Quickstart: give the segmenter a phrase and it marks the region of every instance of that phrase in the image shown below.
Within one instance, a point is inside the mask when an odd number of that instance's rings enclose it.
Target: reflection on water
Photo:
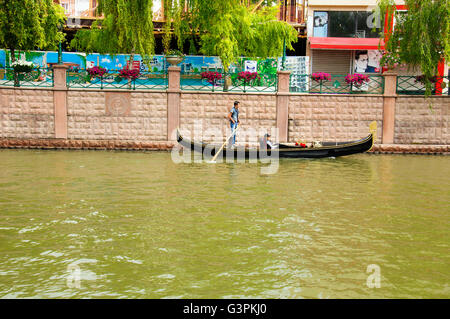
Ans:
[[[448,297],[449,259],[449,157],[419,156],[358,155],[344,158],[315,160],[282,160],[277,175],[261,175],[259,164],[173,164],[169,152],[137,153],[118,152],[1,150],[0,155],[2,166],[0,173],[0,297],[178,298],[371,298]],[[381,267],[381,289],[371,289],[366,286],[367,268],[371,263]],[[79,274],[79,286],[74,279],[74,268]]]

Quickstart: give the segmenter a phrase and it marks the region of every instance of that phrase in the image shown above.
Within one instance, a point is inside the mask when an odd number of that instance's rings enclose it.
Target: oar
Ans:
[[[221,152],[225,145],[227,144],[231,137],[235,136],[234,135],[237,131],[240,126],[239,127],[239,123],[238,125],[232,133],[226,140],[221,147],[218,152],[216,152],[213,158],[210,162],[210,163],[214,163],[216,159]]]

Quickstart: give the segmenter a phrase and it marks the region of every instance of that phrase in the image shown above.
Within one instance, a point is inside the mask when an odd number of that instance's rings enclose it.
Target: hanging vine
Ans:
[[[135,0],[131,1],[123,0],[100,0],[97,9],[98,13],[106,16],[101,22],[97,21],[93,23],[91,30],[79,30],[71,43],[72,48],[89,53],[93,52],[117,54],[120,53],[126,53],[139,54],[143,56],[149,56],[154,54],[155,41],[153,31],[153,23],[152,0]]]
[[[426,89],[426,94],[430,95],[433,87],[432,78],[437,75],[438,69],[438,64],[444,59],[448,61],[450,57],[450,7],[447,0],[438,1],[434,0],[405,0],[405,4],[408,9],[407,13],[396,11],[395,1],[391,0],[379,0],[378,4],[382,16],[388,16],[388,26],[392,19],[395,19],[395,25],[393,30],[382,36],[385,42],[385,49],[386,53],[380,62],[391,68],[395,67],[398,63],[407,65],[411,69],[419,68],[424,76],[424,82]]]

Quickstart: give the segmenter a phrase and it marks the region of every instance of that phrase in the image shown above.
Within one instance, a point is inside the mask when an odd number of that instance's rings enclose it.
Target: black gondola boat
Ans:
[[[359,140],[344,142],[321,142],[320,146],[303,148],[294,144],[280,143],[278,148],[263,150],[259,148],[248,148],[238,147],[231,149],[225,147],[219,157],[226,158],[230,157],[235,158],[239,158],[252,159],[270,157],[291,158],[317,158],[336,157],[349,155],[366,152],[371,149],[376,139],[376,122],[370,123],[370,134],[366,137]],[[213,157],[220,148],[220,145],[214,145],[201,142],[195,142],[181,136],[180,132],[177,129],[177,140],[180,145],[195,152],[200,152],[207,157]]]

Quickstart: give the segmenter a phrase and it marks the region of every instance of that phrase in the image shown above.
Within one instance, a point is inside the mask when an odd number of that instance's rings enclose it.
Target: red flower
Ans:
[[[370,79],[368,75],[358,74],[348,74],[345,78],[345,80],[348,84],[361,85],[370,81]]]
[[[104,68],[102,67],[99,67],[95,66],[95,67],[88,69],[87,68],[87,72],[90,74],[88,75],[101,77],[108,71]]]
[[[260,77],[257,72],[252,72],[246,71],[244,72],[239,72],[237,78],[238,80],[242,80],[243,82],[248,83],[253,80],[258,79],[260,79]]]
[[[318,82],[323,81],[331,81],[331,75],[327,73],[321,72],[317,72],[319,73],[313,73],[311,76],[312,79]]]
[[[218,72],[208,71],[210,72],[202,72],[201,75],[202,79],[207,79],[208,83],[215,85],[216,80],[218,80],[222,79],[222,74]]]
[[[131,79],[135,80],[136,79],[140,76],[140,70],[138,69],[131,69],[125,68],[121,70],[120,69],[119,76],[123,78]]]

